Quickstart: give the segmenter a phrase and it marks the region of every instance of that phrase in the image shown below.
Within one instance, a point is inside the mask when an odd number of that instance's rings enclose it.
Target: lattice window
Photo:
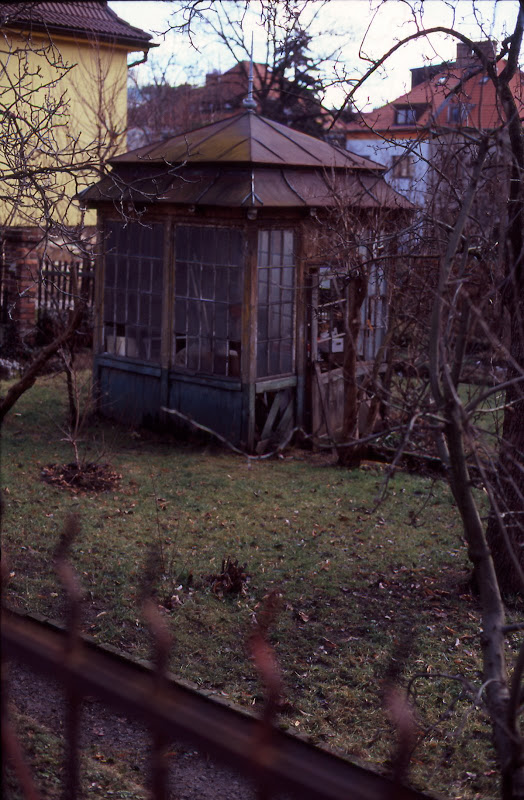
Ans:
[[[175,366],[188,369],[194,372],[236,377],[240,375],[244,248],[242,231],[208,226],[177,226],[175,240],[175,289],[174,334]]]
[[[107,232],[104,282],[104,332],[103,343],[104,351],[116,355],[159,363],[161,355],[161,334],[163,279],[163,227],[161,223],[146,224],[136,223],[108,222],[106,228]]]
[[[258,233],[258,308],[257,331],[257,377],[263,377],[291,373],[294,366],[294,278],[295,274],[294,235],[292,230],[263,230]]]

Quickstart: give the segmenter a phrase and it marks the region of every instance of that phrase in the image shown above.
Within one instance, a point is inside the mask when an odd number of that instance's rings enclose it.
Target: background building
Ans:
[[[3,127],[0,148],[0,230],[2,250],[0,294],[3,323],[15,320],[26,330],[35,323],[35,301],[43,256],[64,258],[85,255],[95,220],[94,214],[82,210],[73,197],[99,174],[105,159],[125,149],[127,124],[127,82],[129,53],[139,52],[138,60],[145,59],[152,44],[150,35],[124,22],[103,2],[61,2],[0,4],[1,39],[0,102],[3,112]]]

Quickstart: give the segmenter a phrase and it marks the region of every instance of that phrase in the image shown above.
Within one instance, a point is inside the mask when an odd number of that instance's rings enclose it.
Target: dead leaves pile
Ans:
[[[74,493],[85,492],[103,492],[112,490],[121,479],[122,475],[115,472],[109,464],[90,462],[78,465],[75,461],[68,464],[49,464],[42,469],[41,476],[44,481],[59,488],[68,489]]]

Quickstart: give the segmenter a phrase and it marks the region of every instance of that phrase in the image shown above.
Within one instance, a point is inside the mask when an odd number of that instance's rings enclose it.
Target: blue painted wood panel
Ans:
[[[158,423],[160,417],[161,391],[160,369],[158,376],[143,374],[140,370],[140,365],[135,365],[135,371],[128,368],[132,365],[126,364],[127,369],[120,369],[117,365],[108,366],[99,363],[97,368],[100,394],[100,410],[104,415],[122,422],[135,425]]]
[[[163,372],[160,368],[125,359],[110,357],[105,354],[97,359],[96,371],[100,393],[100,410],[104,415],[126,424],[139,425],[157,424],[161,421],[171,427],[183,425],[179,418],[162,414],[160,409],[164,404],[179,411],[188,417],[218,433],[237,446],[241,444],[246,423],[246,393],[239,382],[228,381],[224,379]],[[167,381],[167,403],[165,392],[166,377]]]
[[[200,381],[193,383],[187,380],[179,380],[171,374],[169,384],[169,406],[176,409],[191,418],[227,438],[232,444],[239,445],[242,438],[243,408],[244,392],[240,391],[240,385],[222,386],[214,385]]]

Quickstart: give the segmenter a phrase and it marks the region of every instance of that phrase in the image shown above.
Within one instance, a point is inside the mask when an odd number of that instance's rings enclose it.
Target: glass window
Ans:
[[[448,106],[448,122],[453,123],[459,124],[465,122],[468,117],[472,107],[465,103],[456,102]]]
[[[174,365],[178,368],[185,368],[196,372],[235,377],[240,376],[241,327],[243,284],[243,268],[244,252],[242,232],[234,229],[205,226],[177,226],[175,237]]]
[[[138,223],[108,222],[107,230],[104,285],[103,344],[104,351],[116,355],[156,362],[160,361],[161,337],[164,229],[162,223],[144,224]]]
[[[265,377],[293,372],[294,362],[294,282],[295,274],[294,233],[289,230],[259,231],[258,244],[258,283],[257,346],[257,377]]]
[[[414,155],[404,155],[399,157],[395,157],[392,162],[391,175],[394,178],[411,178],[414,176],[415,160]]]
[[[414,125],[417,121],[417,112],[415,108],[411,107],[406,107],[402,108],[397,108],[395,111],[395,125]]]

